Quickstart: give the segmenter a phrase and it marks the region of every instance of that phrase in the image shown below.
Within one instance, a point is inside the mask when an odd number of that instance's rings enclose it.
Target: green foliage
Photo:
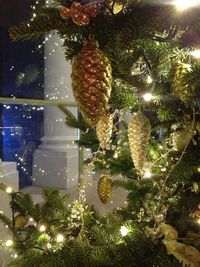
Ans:
[[[32,215],[33,217],[33,218],[37,219],[37,222],[39,218],[38,213],[38,206],[34,204],[34,203],[30,195],[28,194],[24,194],[20,192],[17,193],[14,193],[12,199],[10,203],[10,205],[14,213],[17,212],[24,214],[26,214],[28,210],[31,217]]]
[[[92,148],[90,149],[94,152],[98,150],[99,146],[99,142],[97,138],[96,131],[93,129],[89,129],[87,132],[83,133],[81,133],[80,139],[75,142],[78,144],[80,145],[78,146],[83,146],[87,148]]]
[[[135,87],[133,85],[126,83],[121,80],[115,80],[113,84],[112,92],[110,100],[110,104],[113,109],[120,109],[124,108],[135,107],[137,104],[136,92],[137,92]]]
[[[195,89],[195,92],[198,92],[199,90],[199,84],[200,80],[199,76],[200,70],[200,63],[195,62],[191,67],[191,71],[188,73],[184,75],[183,80],[183,84],[190,87]]]
[[[36,16],[33,20],[28,22],[24,22],[17,26],[12,26],[9,31],[10,35],[10,36],[14,41],[34,39],[44,36],[44,34],[50,31],[63,28],[66,25],[59,18],[59,10],[58,10],[54,8],[43,8],[41,14],[41,15]]]
[[[200,154],[199,100],[200,64],[194,59],[190,58],[188,47],[196,47],[196,41],[187,37],[191,31],[193,36],[200,34],[199,9],[178,13],[172,6],[162,5],[150,5],[145,3],[128,1],[124,10],[118,14],[113,14],[108,6],[108,2],[102,3],[99,15],[91,20],[90,25],[80,26],[74,23],[72,19],[66,20],[62,19],[60,15],[61,6],[71,7],[70,0],[56,0],[51,7],[43,7],[37,17],[30,21],[11,27],[10,32],[12,40],[24,40],[35,39],[50,31],[56,31],[64,41],[65,59],[73,61],[82,48],[86,40],[92,37],[98,41],[100,49],[105,53],[112,65],[113,81],[113,88],[109,104],[109,110],[113,114],[115,123],[109,148],[103,151],[99,146],[99,142],[94,128],[90,128],[82,118],[78,119],[63,105],[58,106],[66,114],[66,123],[70,126],[81,130],[80,140],[75,141],[81,146],[92,149],[94,157],[85,162],[94,164],[96,170],[108,171],[111,176],[120,174],[128,178],[126,181],[113,181],[113,188],[122,187],[128,192],[127,199],[127,206],[119,209],[111,214],[104,217],[98,216],[79,203],[80,210],[74,213],[75,205],[67,209],[66,202],[69,196],[61,196],[57,190],[52,189],[44,190],[43,195],[44,202],[35,205],[28,194],[12,193],[11,197],[12,221],[0,213],[0,219],[9,226],[14,235],[15,249],[23,257],[13,262],[9,266],[26,267],[53,267],[76,266],[87,267],[92,266],[107,267],[178,267],[182,265],[172,256],[167,255],[166,250],[162,242],[163,235],[159,231],[160,224],[164,222],[176,227],[181,241],[199,249],[199,227],[196,223],[196,217],[190,217],[198,209],[200,188],[199,178]],[[147,160],[144,170],[137,172],[134,167],[131,157],[127,133],[127,125],[125,115],[127,111],[133,113],[138,111],[142,110],[149,119],[152,127],[151,138],[147,153]],[[187,128],[188,125],[194,125],[191,129],[193,138],[180,152],[175,150],[175,141],[173,135]],[[15,229],[13,221],[18,213],[34,219],[35,224],[28,224],[20,229]],[[175,77],[178,82],[180,94],[189,89],[192,94],[188,103],[182,102],[174,93],[174,81]],[[174,73],[174,65],[179,62],[190,64],[192,69],[184,73],[179,77],[178,73]],[[146,103],[142,95],[147,92],[151,92],[153,96],[153,101]],[[62,244],[56,243],[56,233],[63,233],[65,240]],[[124,237],[119,233],[122,225],[127,227],[129,231]],[[46,233],[40,233],[38,228],[43,223],[47,228]],[[191,234],[198,237],[191,240]],[[146,172],[151,174],[149,179]],[[1,189],[6,190],[2,184]]]
[[[73,128],[77,128],[84,132],[89,128],[88,124],[82,119],[78,121],[74,115],[70,112],[64,104],[60,104],[58,107],[63,111],[66,116],[66,124],[71,127]]]
[[[43,219],[49,221],[50,223],[53,217],[53,222],[55,226],[55,222],[58,221],[60,225],[60,221],[65,221],[67,218],[69,214],[69,213],[66,209],[66,204],[69,198],[69,195],[62,196],[58,190],[54,189],[45,189],[42,194],[43,198],[45,202],[41,206],[41,210],[40,214]],[[48,210],[48,214],[47,212]]]

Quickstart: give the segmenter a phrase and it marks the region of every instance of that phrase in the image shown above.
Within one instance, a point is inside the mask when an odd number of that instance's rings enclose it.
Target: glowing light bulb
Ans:
[[[6,244],[5,242],[6,247],[11,247],[13,245],[13,241],[10,239],[6,241]]]
[[[46,226],[45,225],[41,225],[39,228],[40,233],[41,232],[45,232],[46,230]]]
[[[143,98],[146,102],[150,102],[151,101],[153,97],[151,93],[146,93],[142,96]]]
[[[152,173],[148,170],[146,172],[145,170],[144,177],[145,178],[151,178],[152,177]]]
[[[29,222],[32,223],[34,222],[34,220],[31,216],[31,218],[29,218]]]
[[[200,217],[197,221],[198,224],[200,224]]]
[[[152,77],[150,76],[148,76],[146,82],[149,84],[151,84],[153,81]]]
[[[7,186],[6,191],[8,194],[12,193],[12,191],[13,191],[11,187],[8,187]]]
[[[200,49],[197,49],[190,52],[190,54],[191,56],[197,59],[200,59]]]
[[[123,237],[127,235],[129,231],[127,227],[125,226],[121,226],[120,231],[120,232]]]
[[[196,0],[176,0],[172,3],[177,7],[178,10],[183,11],[187,9],[195,6],[195,4],[196,6],[198,1]]]
[[[65,239],[63,235],[61,234],[57,234],[56,239],[57,244],[58,243],[62,243],[64,240]]]
[[[47,243],[47,248],[50,249],[52,248],[52,245],[49,243]]]

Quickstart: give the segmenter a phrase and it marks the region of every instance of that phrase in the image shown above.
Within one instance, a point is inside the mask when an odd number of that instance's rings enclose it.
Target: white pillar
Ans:
[[[66,126],[65,121],[65,115],[57,107],[51,106],[46,106],[44,112],[44,137],[41,139],[42,143],[34,153],[33,162],[33,185],[62,188],[69,188],[78,184],[79,172],[79,151],[78,147],[74,142],[78,137],[78,130]],[[58,36],[59,35],[54,34],[45,45],[45,66],[44,83],[45,99],[55,99],[63,101],[74,101],[71,85],[71,67],[70,63],[67,63],[64,56],[64,50],[62,47],[62,42]],[[76,117],[77,115],[77,108],[68,108]]]

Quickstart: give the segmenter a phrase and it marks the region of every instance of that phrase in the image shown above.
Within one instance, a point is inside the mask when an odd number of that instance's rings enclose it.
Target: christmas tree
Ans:
[[[82,119],[78,121],[63,105],[58,106],[66,115],[66,122],[69,126],[79,128],[82,132],[78,145],[93,149],[93,157],[85,161],[96,170],[102,171],[98,186],[99,197],[103,203],[107,202],[112,192],[112,187],[122,187],[128,191],[127,207],[114,210],[111,214],[102,217],[85,204],[84,185],[80,186],[80,198],[67,208],[67,196],[61,196],[56,189],[43,190],[43,203],[35,205],[29,195],[10,191],[2,185],[2,190],[7,190],[11,197],[12,219],[0,214],[0,218],[12,232],[13,237],[4,244],[19,256],[8,266],[27,267],[101,266],[174,267],[183,266],[200,267],[200,114],[199,110],[200,68],[200,30],[198,1],[169,1],[165,4],[147,1],[106,0],[93,2],[85,1],[53,0],[50,6],[44,6],[31,20],[10,28],[10,36],[15,41],[41,38],[48,31],[56,31],[64,41],[63,46],[67,60],[72,62],[72,86],[74,95],[82,115]],[[122,175],[127,179],[111,182],[114,175]],[[127,121],[127,113],[131,119]]]

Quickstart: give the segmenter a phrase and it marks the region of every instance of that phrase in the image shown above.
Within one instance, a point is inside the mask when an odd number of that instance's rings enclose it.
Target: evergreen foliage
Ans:
[[[199,229],[200,207],[200,122],[199,110],[200,66],[199,61],[191,56],[190,52],[199,46],[200,35],[199,8],[193,8],[179,14],[173,5],[152,5],[142,1],[125,1],[123,9],[118,1],[103,1],[98,3],[100,10],[98,16],[91,18],[89,25],[81,26],[68,19],[63,19],[59,12],[72,6],[69,0],[55,0],[50,7],[43,7],[37,17],[30,21],[11,27],[10,32],[12,40],[27,40],[37,38],[50,31],[56,31],[63,38],[66,60],[72,61],[81,50],[86,40],[92,38],[97,40],[100,48],[112,63],[113,87],[109,104],[109,110],[113,115],[114,125],[113,134],[107,150],[100,149],[95,129],[88,126],[81,117],[77,119],[64,105],[58,106],[66,115],[66,122],[69,126],[81,129],[81,138],[76,142],[81,146],[92,148],[93,158],[86,160],[86,164],[91,163],[95,169],[108,172],[112,175],[123,175],[127,180],[113,181],[113,188],[121,187],[128,191],[127,207],[121,208],[104,217],[98,216],[83,203],[78,201],[73,203],[72,207],[66,208],[67,197],[62,197],[56,189],[45,190],[43,194],[44,203],[34,205],[30,195],[19,193],[11,193],[12,220],[0,214],[0,218],[12,231],[14,238],[14,248],[20,255],[19,259],[13,261],[9,266],[26,267],[48,267],[81,266],[157,267],[200,266],[200,241]],[[131,116],[140,109],[151,122],[151,138],[148,148],[146,169],[138,172],[135,168],[131,158],[130,146],[127,134],[127,115]],[[15,224],[16,213],[34,219],[35,224],[29,223],[20,229],[16,229]],[[153,101],[145,102],[144,93],[152,93]],[[56,242],[57,233],[62,233],[65,239],[62,243]],[[38,230],[41,224],[46,225],[46,232],[42,233]],[[117,4],[120,12],[115,15],[114,8]],[[126,229],[124,234],[120,229]]]

